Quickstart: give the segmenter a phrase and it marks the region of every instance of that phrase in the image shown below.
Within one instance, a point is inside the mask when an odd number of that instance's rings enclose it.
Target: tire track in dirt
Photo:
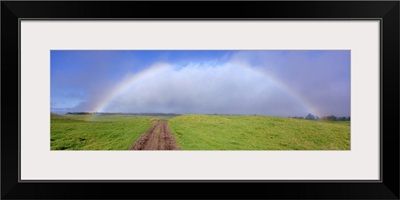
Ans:
[[[174,138],[171,132],[168,127],[168,122],[166,121],[160,121],[155,124],[144,134],[136,140],[137,141],[132,144],[130,150],[179,150],[179,147],[178,147]]]

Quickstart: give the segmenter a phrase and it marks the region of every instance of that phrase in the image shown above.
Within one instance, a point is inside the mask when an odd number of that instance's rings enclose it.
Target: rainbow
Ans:
[[[137,74],[122,81],[116,87],[112,89],[110,93],[98,103],[95,107],[94,112],[104,112],[104,109],[117,97],[122,94],[134,84],[138,80],[143,77],[145,77],[161,70],[165,68],[167,66],[164,64],[158,64],[154,66]],[[98,115],[94,114],[91,119],[93,121],[96,119]]]
[[[108,95],[99,102],[95,107],[94,112],[105,112],[105,110],[110,104],[114,100],[121,95],[123,95],[130,88],[140,79],[166,69],[169,65],[164,63],[160,63],[153,66],[133,76],[129,77],[122,81],[115,87],[111,91]],[[257,70],[251,67],[244,64],[240,64],[236,66],[239,66],[248,69],[265,77],[280,89],[286,93],[303,107],[303,109],[308,111],[308,112],[318,116],[321,116],[317,108],[313,106],[310,102],[296,91],[276,77],[273,76],[265,71]],[[98,115],[94,114],[91,118],[92,121],[96,120]]]

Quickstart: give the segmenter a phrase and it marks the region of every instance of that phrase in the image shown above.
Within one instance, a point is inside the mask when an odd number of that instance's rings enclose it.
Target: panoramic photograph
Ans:
[[[67,151],[76,150],[199,150],[350,150],[350,121],[351,84],[350,75],[351,50],[50,50],[50,149]]]

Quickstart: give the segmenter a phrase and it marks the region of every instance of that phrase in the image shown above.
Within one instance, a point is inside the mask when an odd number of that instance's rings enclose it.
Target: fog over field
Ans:
[[[51,55],[51,111],[59,113],[72,112],[163,112],[167,113],[230,114],[286,116],[304,116],[309,113],[320,115],[350,116],[350,51],[346,50],[300,50],[261,50],[227,51],[207,50],[201,51],[195,50],[120,51],[52,50]]]

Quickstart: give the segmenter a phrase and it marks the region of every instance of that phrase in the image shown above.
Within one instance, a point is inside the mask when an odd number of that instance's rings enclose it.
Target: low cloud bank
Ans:
[[[191,64],[180,69],[165,63],[162,67],[152,73],[136,78],[121,94],[117,96],[104,108],[103,112],[164,112],[173,113],[230,114],[265,115],[286,116],[295,114],[298,115],[303,115],[309,111],[290,94],[285,91],[278,85],[266,76],[259,72],[249,67],[242,66],[238,64],[226,64],[217,66],[209,65],[201,65]]]

